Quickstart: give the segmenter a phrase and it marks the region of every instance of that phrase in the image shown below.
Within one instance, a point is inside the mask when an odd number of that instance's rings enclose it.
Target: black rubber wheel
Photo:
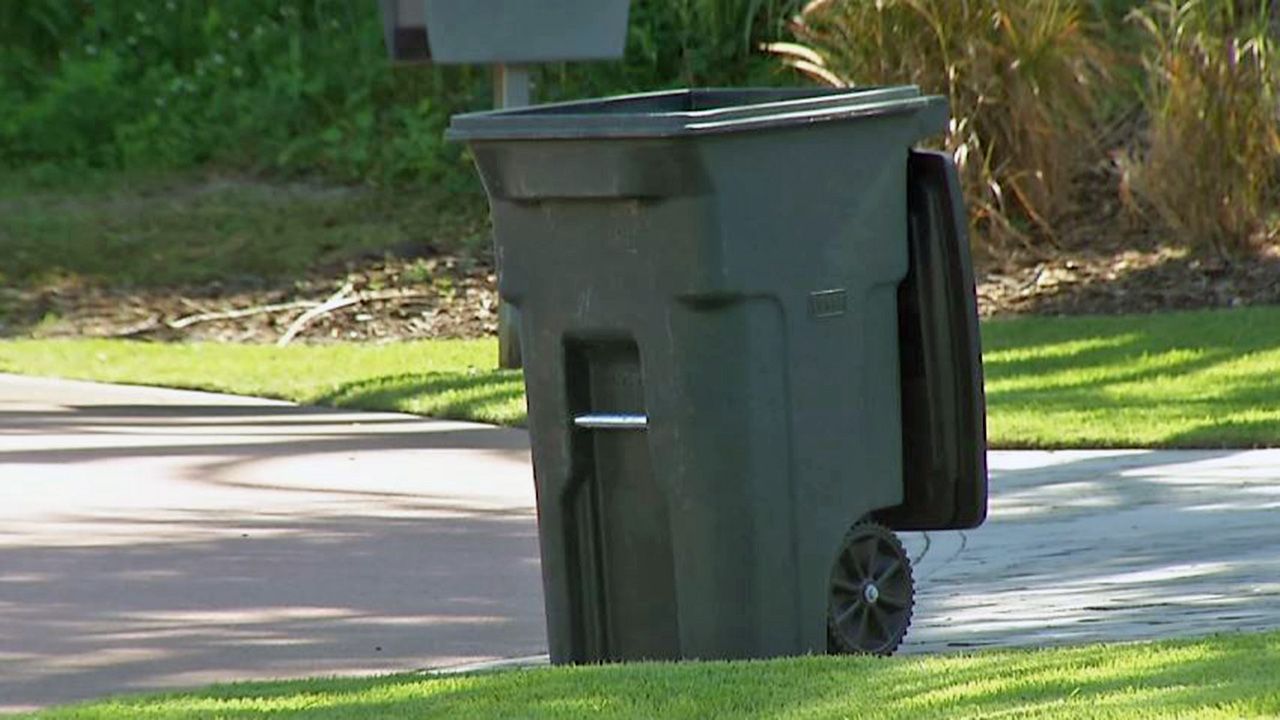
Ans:
[[[913,581],[909,559],[901,543],[892,531],[876,523],[862,522],[853,526],[845,537],[832,571],[828,607],[829,650],[834,653],[890,656],[899,646],[906,634],[911,621],[914,598]]]

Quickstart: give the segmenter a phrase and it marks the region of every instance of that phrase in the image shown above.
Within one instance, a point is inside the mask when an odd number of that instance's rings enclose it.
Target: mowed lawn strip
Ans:
[[[985,323],[983,330],[989,433],[994,446],[1010,448],[1162,447],[1232,448],[1280,445],[1280,306],[1114,317],[1025,318]]]
[[[533,719],[697,718],[771,719],[904,718],[1232,718],[1280,716],[1280,633],[1210,637],[1202,640],[893,658],[813,657],[756,662],[647,664],[547,668],[440,677],[405,675],[366,679],[332,679],[227,685],[186,693],[104,700],[29,716],[50,720],[164,720],[285,718],[303,720],[528,718]]]
[[[995,448],[1167,447],[1222,448],[1280,446],[1280,307],[1119,317],[1027,318],[986,322],[983,327],[990,441]],[[493,340],[443,340],[373,346],[341,345],[276,347],[208,344],[172,345],[99,340],[41,341],[0,341],[0,372],[7,372],[210,390],[356,408],[399,411],[504,424],[522,424],[525,407],[519,373],[495,369],[496,348]]]
[[[204,343],[166,344],[103,340],[25,341],[0,341],[0,372],[6,372],[211,391],[288,400],[302,403],[376,410],[392,410],[445,418],[513,425],[524,422],[525,404],[520,372],[496,369],[496,340],[445,340],[381,345],[353,344],[275,346]]]

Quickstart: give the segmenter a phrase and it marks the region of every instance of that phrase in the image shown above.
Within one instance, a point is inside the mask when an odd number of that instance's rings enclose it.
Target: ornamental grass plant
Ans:
[[[1028,247],[1039,241],[1054,241],[1057,220],[1069,209],[1071,181],[1101,154],[1096,144],[1098,98],[1106,90],[1114,57],[1105,43],[1090,29],[1088,8],[1072,0],[813,0],[795,18],[791,27],[799,43],[770,46],[794,67],[826,83],[853,86],[910,83],[949,97],[953,119],[946,143],[960,169],[978,241],[991,250],[1008,249],[1011,243]]]
[[[1129,16],[1144,38],[1142,54],[1145,83],[1141,94],[1148,125],[1129,163],[1124,188],[1134,211],[1168,228],[1198,250],[1228,257],[1245,255],[1275,242],[1278,230],[1276,211],[1280,196],[1280,97],[1277,92],[1276,12],[1266,0],[1177,0],[1147,4]]]

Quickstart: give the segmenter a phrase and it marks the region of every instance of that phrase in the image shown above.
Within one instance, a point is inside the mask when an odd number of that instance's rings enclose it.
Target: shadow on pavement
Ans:
[[[193,685],[235,677],[268,677],[392,671],[545,651],[535,524],[528,514],[458,514],[446,517],[229,517],[189,513],[180,521],[182,540],[167,537],[163,530],[176,524],[171,517],[156,518],[160,537],[150,541],[137,536],[137,526],[148,518],[132,517],[118,521],[136,539],[97,547],[59,544],[0,547],[0,706],[18,706],[169,686]],[[100,528],[104,519],[66,517],[69,526],[88,519]]]

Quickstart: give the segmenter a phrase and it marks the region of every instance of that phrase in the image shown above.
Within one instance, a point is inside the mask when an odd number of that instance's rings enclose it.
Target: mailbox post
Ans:
[[[384,37],[391,60],[404,63],[489,64],[494,71],[494,104],[497,109],[520,107],[530,104],[529,65],[544,62],[607,60],[621,58],[625,47],[629,0],[379,0],[384,24]],[[522,366],[518,328],[520,320],[516,309],[503,304],[499,308],[499,366],[505,368],[518,368]]]
[[[530,82],[528,66],[499,64],[493,66],[494,98],[494,106],[498,109],[523,107],[530,104]],[[498,367],[510,369],[521,368],[523,364],[518,329],[520,322],[519,310],[501,300],[498,305]]]

